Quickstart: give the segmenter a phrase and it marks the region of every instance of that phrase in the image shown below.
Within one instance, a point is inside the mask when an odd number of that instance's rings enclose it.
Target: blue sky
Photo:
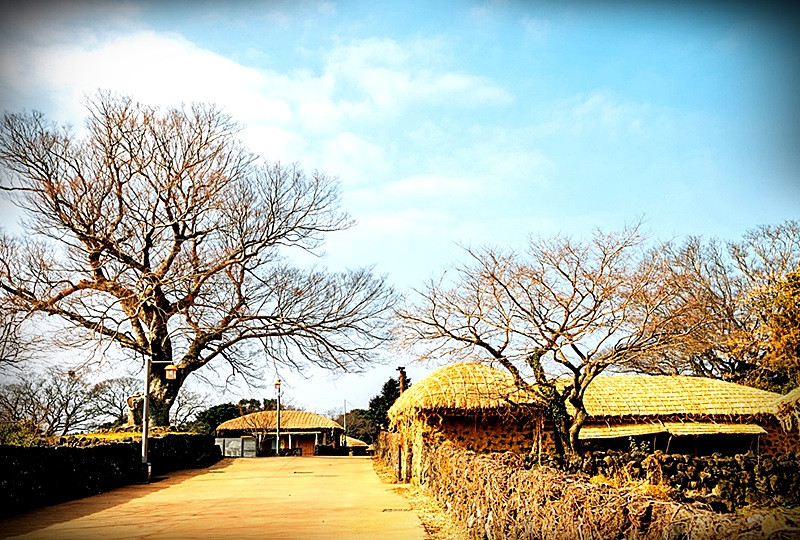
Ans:
[[[653,235],[660,238],[693,234],[733,239],[757,225],[798,218],[800,207],[800,40],[796,15],[775,9],[676,2],[631,3],[621,2],[128,2],[39,3],[27,8],[0,7],[0,105],[6,110],[39,109],[61,122],[82,125],[82,96],[107,87],[154,105],[213,100],[246,126],[243,136],[248,146],[268,159],[297,163],[341,178],[343,204],[359,224],[329,238],[323,263],[335,269],[373,264],[404,293],[465,256],[459,245],[496,244],[522,248],[529,234],[585,236],[595,228],[614,229],[643,216]],[[394,371],[395,361],[367,375],[331,379],[318,373],[309,382],[284,373],[297,403],[321,412],[340,405],[343,399],[362,407]],[[4,226],[13,228],[16,216],[3,201]],[[419,379],[429,368],[410,365],[408,374]]]

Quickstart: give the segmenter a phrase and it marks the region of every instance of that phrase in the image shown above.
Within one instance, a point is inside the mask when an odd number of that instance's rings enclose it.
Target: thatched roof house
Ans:
[[[731,451],[768,450],[778,453],[792,450],[798,443],[780,434],[774,414],[777,394],[715,379],[681,376],[610,375],[596,377],[586,391],[584,401],[589,415],[580,434],[582,440],[604,447],[628,447],[630,437],[647,441],[652,448],[692,453],[717,451],[724,448]],[[415,384],[398,399],[388,413],[395,430],[414,422],[425,431],[427,438],[446,438],[475,451],[492,450],[530,451],[532,446],[545,451],[553,440],[552,427],[543,418],[540,398],[534,393],[525,394],[517,389],[509,373],[480,363],[460,363],[439,369]],[[783,410],[797,410],[797,397],[782,404]]]
[[[624,438],[633,436],[664,434],[677,437],[711,435],[763,435],[767,431],[755,421],[759,416],[770,415],[776,394],[753,388],[714,379],[683,376],[599,376],[587,388],[584,401],[589,417],[579,436],[584,440]]]
[[[366,449],[369,445],[365,442],[358,439],[352,437],[346,436],[345,439],[346,446],[351,447],[365,448]]]
[[[300,449],[303,455],[314,455],[316,447],[322,445],[338,445],[344,430],[340,424],[326,417],[310,412],[294,410],[282,410],[280,416],[280,449]],[[259,411],[223,422],[217,428],[217,436],[221,438],[248,436],[257,437],[259,453],[265,455],[275,451],[276,445],[277,411]]]

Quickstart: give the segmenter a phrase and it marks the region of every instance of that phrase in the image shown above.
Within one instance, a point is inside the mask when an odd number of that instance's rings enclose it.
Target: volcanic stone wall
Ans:
[[[684,455],[664,454],[658,451],[651,455],[633,452],[616,452],[610,451],[606,453],[594,452],[585,457],[582,464],[582,472],[592,475],[600,474],[611,479],[642,481],[667,487],[673,499],[689,502],[700,502],[708,504],[717,511],[731,511],[751,504],[800,506],[800,454],[780,457],[760,456],[752,454],[731,456],[712,455],[699,457]]]
[[[800,455],[800,431],[796,430],[786,430],[775,417],[768,417],[764,418],[760,418],[758,422],[768,433],[759,437],[759,454],[771,456],[777,458],[794,455]]]

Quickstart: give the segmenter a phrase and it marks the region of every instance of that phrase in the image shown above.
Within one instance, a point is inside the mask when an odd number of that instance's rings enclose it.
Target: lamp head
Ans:
[[[170,380],[174,380],[178,377],[177,376],[178,367],[173,364],[170,364],[165,367],[166,379]]]

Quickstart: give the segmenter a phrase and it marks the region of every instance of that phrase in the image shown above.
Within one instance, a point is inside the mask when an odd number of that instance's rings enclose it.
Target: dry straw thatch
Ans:
[[[343,429],[340,424],[323,416],[304,411],[288,410],[281,410],[281,430],[311,430],[325,428]],[[277,411],[261,411],[246,415],[224,422],[217,427],[217,431],[250,430],[274,430],[276,427]]]
[[[714,379],[683,376],[612,375],[596,377],[585,391],[584,402],[590,417],[656,417],[676,415],[701,416],[749,416],[761,414],[773,414],[778,394]],[[540,399],[531,393],[526,394],[517,389],[510,374],[482,363],[469,362],[450,365],[433,372],[400,396],[389,412],[390,419],[424,410],[430,411],[455,410],[470,412],[507,407],[512,404],[538,404]],[[796,391],[785,398],[795,397],[781,407],[786,410],[800,410],[797,403],[800,393]]]
[[[435,371],[406,390],[396,401],[389,411],[389,418],[395,421],[401,417],[413,415],[420,411],[451,411],[476,412],[507,408],[511,405],[530,402],[515,385],[512,377],[507,373],[476,361],[449,365]]]
[[[773,410],[773,403],[779,394],[714,379],[684,376],[599,376],[587,388],[584,401],[588,414],[593,417],[646,416],[688,415],[727,416],[770,414]]]
[[[748,512],[725,514],[714,512],[707,506],[685,504],[653,496],[639,486],[617,488],[605,483],[593,483],[584,477],[573,475],[547,467],[524,468],[522,456],[511,454],[478,454],[444,444],[435,448],[427,458],[428,470],[425,488],[448,507],[448,514],[466,525],[470,537],[493,540],[509,538],[526,539],[569,539],[578,538],[598,540],[610,538],[629,539],[675,539],[698,540],[721,539],[753,540],[761,538],[799,538],[800,513],[797,509],[773,508],[754,508]]]
[[[345,438],[346,442],[346,446],[351,447],[368,447],[367,443],[358,439],[352,437],[346,436]]]
[[[773,413],[781,422],[786,430],[796,429],[800,430],[800,386],[789,393],[776,399],[773,403]]]

